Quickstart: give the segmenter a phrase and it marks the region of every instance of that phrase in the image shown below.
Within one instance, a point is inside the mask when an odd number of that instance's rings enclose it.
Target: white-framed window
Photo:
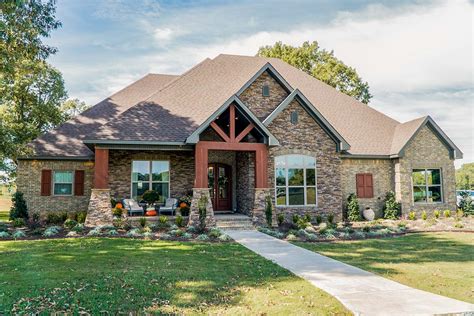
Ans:
[[[59,171],[59,170],[53,172],[53,194],[57,196],[62,196],[60,195],[68,196],[73,194],[73,172],[71,171]]]
[[[144,192],[148,190],[156,190],[160,196],[158,203],[164,204],[166,199],[169,198],[170,172],[169,161],[161,161],[137,160],[132,162],[131,189],[131,197],[139,201]]]
[[[414,203],[443,203],[442,190],[442,182],[441,169],[432,168],[432,169],[427,168],[423,169],[412,169],[413,199]]]
[[[316,168],[316,159],[310,156],[293,154],[291,155],[284,155],[275,157],[275,186],[276,206],[313,206],[317,205]]]

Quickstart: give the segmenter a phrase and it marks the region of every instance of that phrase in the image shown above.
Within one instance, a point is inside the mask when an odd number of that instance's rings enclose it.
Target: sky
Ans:
[[[48,60],[63,73],[69,96],[94,104],[148,73],[180,74],[207,57],[212,58],[221,53],[248,55],[255,55],[259,47],[279,41],[293,45],[300,45],[305,41],[318,41],[321,47],[334,52],[335,56],[356,69],[363,79],[368,82],[373,97],[369,105],[401,122],[427,115],[432,117],[464,153],[464,159],[456,161],[456,166],[474,161],[474,77],[473,56],[474,2],[466,0],[426,1],[372,1],[368,0],[346,1],[319,0],[305,1],[211,1],[108,0],[94,1],[59,0],[57,4],[57,16],[63,27],[53,32],[47,43],[58,48],[59,52]]]

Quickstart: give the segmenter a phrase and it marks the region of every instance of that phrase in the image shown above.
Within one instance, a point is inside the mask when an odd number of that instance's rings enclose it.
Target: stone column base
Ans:
[[[193,188],[193,195],[191,203],[189,217],[188,226],[197,226],[200,224],[199,217],[199,210],[198,205],[199,201],[202,196],[206,196],[208,201],[207,203],[206,218],[206,227],[215,227],[216,225],[212,203],[210,197],[210,193],[209,189],[203,188]]]
[[[92,227],[104,225],[113,225],[113,216],[111,208],[110,197],[110,189],[91,189],[91,197],[89,203],[86,220],[85,222],[85,226]]]
[[[252,214],[252,221],[254,225],[267,225],[265,212],[266,204],[266,196],[271,195],[271,188],[255,188],[254,203]],[[273,210],[272,219],[272,226],[276,226],[276,217],[275,210]]]

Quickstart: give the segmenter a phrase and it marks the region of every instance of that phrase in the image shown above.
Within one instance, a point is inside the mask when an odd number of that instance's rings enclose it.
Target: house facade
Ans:
[[[402,212],[456,208],[454,161],[463,154],[429,116],[401,123],[342,93],[278,59],[228,55],[221,55],[205,60],[180,76],[150,74],[101,102],[72,120],[31,142],[32,153],[19,160],[17,184],[18,190],[24,193],[30,211],[88,211],[88,223],[95,224],[111,221],[110,198],[139,198],[145,190],[156,190],[162,199],[192,194],[190,222],[196,221],[198,200],[203,195],[208,198],[208,220],[213,223],[215,214],[232,211],[250,215],[256,223],[263,220],[266,196],[271,196],[276,214],[332,214],[341,219],[348,194],[356,193],[362,209],[371,208],[380,216],[386,192],[394,191],[402,206]]]

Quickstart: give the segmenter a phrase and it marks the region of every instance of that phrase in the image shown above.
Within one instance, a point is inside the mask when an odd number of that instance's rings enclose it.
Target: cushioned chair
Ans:
[[[144,215],[144,208],[138,204],[138,202],[133,199],[124,199],[123,202],[124,208],[128,211],[128,215],[131,216],[135,215],[133,214],[140,215]]]
[[[170,212],[173,216],[177,207],[178,201],[176,198],[167,198],[164,206],[160,206],[159,209],[159,215],[160,215],[164,212]]]

